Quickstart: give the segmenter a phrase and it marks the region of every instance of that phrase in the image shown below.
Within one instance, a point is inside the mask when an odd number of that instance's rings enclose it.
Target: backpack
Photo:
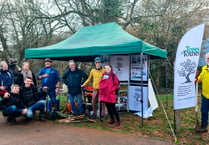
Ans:
[[[115,91],[115,94],[118,95],[119,95],[120,83],[119,79],[117,78],[118,83],[118,87]],[[112,77],[113,83],[114,81],[115,73],[114,75],[113,73]]]

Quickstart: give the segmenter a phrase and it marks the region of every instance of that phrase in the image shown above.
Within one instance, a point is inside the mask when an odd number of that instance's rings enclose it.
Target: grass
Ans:
[[[141,122],[141,118],[137,116],[134,116],[133,113],[129,112],[120,112],[120,116],[122,124],[121,128],[117,130],[107,125],[107,121],[110,121],[107,118],[105,122],[100,122],[98,118],[96,123],[83,122],[81,123],[69,123],[69,125],[73,125],[76,126],[93,128],[97,129],[123,133],[127,134],[129,133],[138,135],[146,137],[150,137],[161,140],[166,140],[172,142],[174,142],[174,138],[170,130],[169,126],[162,108],[159,103],[160,107],[153,113],[153,117],[146,119],[143,120],[144,123],[142,127]],[[201,145],[205,145],[209,143],[209,135],[208,133],[200,134],[195,132],[194,129],[196,122],[196,120],[194,108],[191,108],[187,109],[181,110],[181,131],[177,134],[176,135],[178,140],[177,144],[183,144],[194,145],[192,144]],[[165,109],[167,113],[172,126],[173,128],[174,126],[174,120],[173,103],[173,99],[172,95],[168,95],[166,100],[166,95],[164,95],[158,96],[158,99],[161,100],[164,106],[168,106]],[[61,97],[62,107],[65,106],[65,101],[63,100],[67,100]],[[199,121],[200,119],[200,111],[199,113]]]

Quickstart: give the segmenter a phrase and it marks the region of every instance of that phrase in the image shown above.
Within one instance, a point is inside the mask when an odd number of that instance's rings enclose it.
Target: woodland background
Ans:
[[[168,59],[166,60],[156,59],[151,61],[150,70],[154,80],[161,92],[172,90],[173,86],[173,63],[175,58],[175,54],[179,40],[188,29],[200,23],[207,23],[209,19],[209,6],[208,8],[209,0],[200,0],[196,1],[190,0],[0,0],[0,60],[9,60],[11,57],[17,59],[20,66],[24,60],[24,50],[27,48],[34,48],[53,44],[68,38],[84,26],[99,24],[110,22],[116,22],[125,30],[144,41],[168,51]],[[43,65],[43,61],[37,60],[28,60],[31,64],[31,68],[34,72],[38,72]],[[61,75],[67,67],[67,62],[54,62],[53,65],[59,69]],[[93,63],[80,63],[81,67],[88,73]],[[168,79],[166,83],[166,75]],[[171,89],[165,89],[166,87]]]

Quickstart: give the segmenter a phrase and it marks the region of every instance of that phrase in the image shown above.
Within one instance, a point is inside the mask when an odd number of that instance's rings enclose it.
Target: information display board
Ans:
[[[134,81],[141,81],[141,76],[143,81],[148,81],[148,57],[147,55],[143,55],[142,59],[141,60],[141,56],[139,55],[131,55],[131,80]],[[142,60],[142,62],[140,61]]]
[[[129,63],[130,59],[128,58],[131,56],[127,55],[111,55],[110,58],[110,64],[112,65],[114,73],[117,75],[120,81],[128,81],[129,79],[129,69],[130,71],[129,66],[130,66]]]
[[[128,96],[128,104],[129,110],[137,111],[141,111],[142,105],[141,107],[142,103],[141,101],[142,99],[142,90],[143,92],[143,110],[147,110],[148,108],[148,86],[130,86],[129,85],[128,90],[129,88],[128,93],[129,91]]]

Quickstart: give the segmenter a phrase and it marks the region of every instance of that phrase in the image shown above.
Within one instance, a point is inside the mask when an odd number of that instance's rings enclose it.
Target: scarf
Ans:
[[[22,70],[21,74],[22,73],[23,74],[23,78],[24,80],[28,77],[30,77],[33,81],[33,76],[31,71],[30,70],[27,72]]]

